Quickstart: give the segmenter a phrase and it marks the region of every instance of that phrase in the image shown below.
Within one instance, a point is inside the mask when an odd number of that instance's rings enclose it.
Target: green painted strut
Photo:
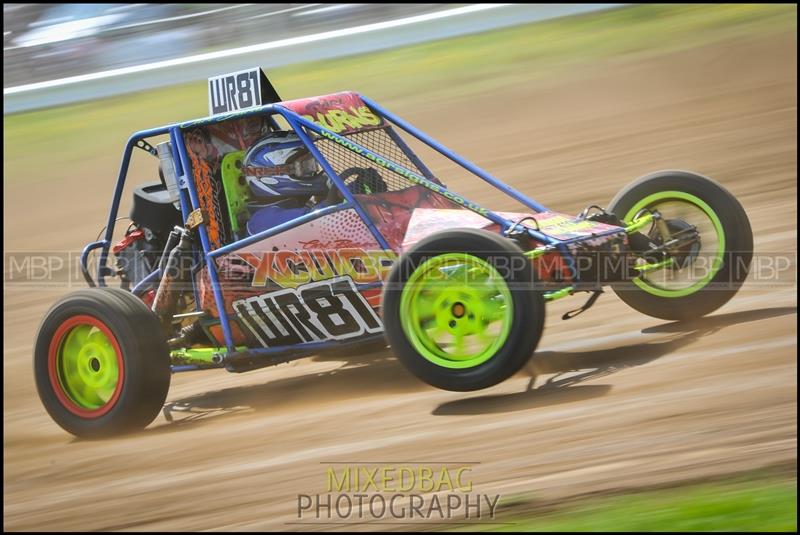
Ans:
[[[543,297],[547,301],[552,301],[560,299],[567,296],[571,295],[574,290],[574,286],[569,286],[564,288],[544,293]]]
[[[670,267],[674,264],[674,258],[670,258],[663,261],[652,264],[646,264],[633,267],[642,274],[647,272],[665,268]]]
[[[173,363],[188,364],[218,364],[219,362],[214,360],[215,355],[223,355],[227,352],[225,348],[207,347],[202,347],[198,348],[183,348],[170,351],[170,356]],[[244,345],[236,348],[237,351],[244,351],[247,349]]]
[[[524,252],[525,256],[532,259],[535,259],[555,249],[551,246],[543,246],[532,250]]]
[[[626,233],[630,234],[638,231],[642,228],[650,224],[653,220],[653,215],[648,213],[635,219],[624,229]]]
[[[645,213],[623,228],[627,234],[636,232],[652,223],[654,219],[652,213]],[[547,301],[554,301],[572,295],[575,287],[569,286],[561,289],[544,293],[544,299]],[[671,258],[658,263],[635,266],[635,269],[642,273],[656,270],[671,266],[674,262]],[[554,250],[553,246],[542,246],[532,250],[524,252],[525,256],[531,259],[535,259],[545,254]]]

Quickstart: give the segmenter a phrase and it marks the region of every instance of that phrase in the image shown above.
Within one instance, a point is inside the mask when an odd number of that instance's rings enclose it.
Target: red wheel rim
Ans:
[[[48,373],[52,389],[62,406],[77,416],[89,419],[101,417],[109,412],[115,405],[120,397],[124,381],[124,363],[121,350],[117,339],[108,327],[101,321],[94,317],[87,315],[78,315],[70,318],[61,324],[55,332],[51,340],[48,351]],[[94,409],[82,407],[75,402],[66,391],[59,375],[59,356],[64,342],[68,334],[77,326],[89,326],[99,329],[111,344],[115,352],[118,374],[116,386],[111,396],[101,407]]]

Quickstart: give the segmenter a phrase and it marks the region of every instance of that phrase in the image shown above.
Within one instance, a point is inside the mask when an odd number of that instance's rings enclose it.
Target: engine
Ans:
[[[112,250],[116,257],[116,268],[124,289],[134,287],[157,268],[171,232],[175,226],[182,224],[181,212],[175,205],[166,186],[160,182],[154,182],[137,187],[134,192],[133,204],[130,213],[132,224],[125,236]]]

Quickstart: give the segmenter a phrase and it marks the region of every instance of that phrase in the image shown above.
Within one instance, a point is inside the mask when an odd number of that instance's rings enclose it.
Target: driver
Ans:
[[[279,131],[271,133],[254,144],[245,154],[243,162],[243,173],[256,204],[257,211],[253,214],[247,224],[248,233],[252,235],[302,216],[319,207],[326,198],[331,188],[328,177],[320,168],[316,160],[296,134],[288,131]]]

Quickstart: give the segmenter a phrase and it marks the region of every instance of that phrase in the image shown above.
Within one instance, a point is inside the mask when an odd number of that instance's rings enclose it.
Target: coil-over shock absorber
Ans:
[[[191,251],[193,242],[191,232],[184,228],[176,226],[173,230],[168,240],[161,264],[161,278],[152,307],[153,312],[160,318],[162,325],[167,333],[171,335],[172,318],[175,313],[180,292],[185,286],[189,279],[190,270],[185,264],[185,259]],[[175,246],[169,249],[176,242]]]

